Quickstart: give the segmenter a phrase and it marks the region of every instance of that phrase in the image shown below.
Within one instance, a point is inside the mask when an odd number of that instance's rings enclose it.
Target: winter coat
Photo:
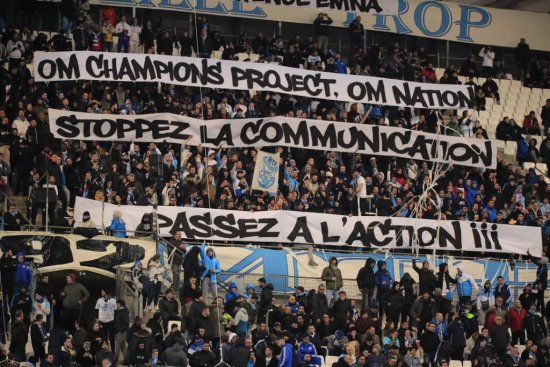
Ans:
[[[178,301],[174,298],[173,297],[170,301],[168,298],[162,298],[159,302],[159,309],[161,316],[165,319],[169,317],[177,316],[179,312],[180,307]]]
[[[19,256],[23,256],[23,263],[16,262],[16,268],[14,276],[14,281],[16,286],[20,288],[20,287],[24,287],[29,290],[32,280],[32,272],[29,265],[25,261],[25,254],[22,252],[18,252],[16,256],[16,260]]]
[[[321,279],[326,282],[326,288],[330,290],[339,290],[343,285],[343,280],[342,276],[341,271],[337,266],[338,263],[336,263],[336,267],[332,267],[331,262],[337,258],[331,257],[329,260],[329,266],[325,267],[322,272]],[[336,280],[332,280],[335,276]]]
[[[377,288],[379,292],[382,292],[390,289],[392,280],[391,276],[388,270],[381,270],[381,266],[386,263],[383,261],[379,261],[378,264],[378,269],[376,273],[375,274],[375,283]]]
[[[461,274],[457,275],[456,279],[457,285],[457,292],[460,297],[467,297],[472,296],[474,290],[478,290],[478,287],[474,279],[470,274],[462,272]]]
[[[199,246],[194,246],[186,253],[184,259],[183,258],[184,277],[187,282],[190,276],[194,276],[200,279],[201,270],[201,266],[199,262],[199,255],[201,254],[201,250]]]
[[[79,283],[66,284],[63,290],[66,296],[63,298],[62,305],[64,309],[81,309],[84,304],[89,298],[89,293],[87,289],[83,285]]]
[[[126,236],[126,226],[124,222],[121,218],[115,217],[114,219],[113,217],[111,224],[106,229],[106,231],[111,232],[112,232],[114,237],[119,238],[125,238]]]
[[[171,366],[176,366],[185,367],[188,365],[188,361],[187,356],[183,349],[183,344],[176,343],[170,347],[166,349],[162,355],[162,360],[166,365]]]
[[[364,267],[361,268],[358,273],[356,278],[357,284],[359,289],[374,289],[375,285],[375,274],[374,272],[375,260],[371,258],[368,258]]]
[[[416,259],[413,259],[413,269],[418,273],[419,277],[419,287],[420,295],[426,291],[431,295],[436,287],[436,280],[433,271],[430,269],[426,269],[423,267],[418,267],[416,263]]]
[[[202,264],[205,269],[203,271],[200,276],[201,280],[208,276],[210,277],[212,283],[216,283],[216,277],[221,271],[219,260],[215,257],[217,256],[212,248],[213,253],[213,257],[211,259],[207,254],[206,244],[202,242],[201,248],[200,246],[201,252]],[[215,269],[212,272],[211,269]]]
[[[329,309],[328,300],[326,296],[326,294],[321,294],[317,293],[313,296],[312,307],[312,316],[314,320],[321,319],[323,315],[324,314],[329,314],[330,310]]]
[[[466,341],[465,328],[463,323],[459,320],[454,320],[449,324],[447,329],[450,343],[454,346],[466,346]]]
[[[291,367],[294,365],[292,364],[293,358],[293,346],[289,343],[287,342],[282,348],[279,355],[279,360],[278,367]]]

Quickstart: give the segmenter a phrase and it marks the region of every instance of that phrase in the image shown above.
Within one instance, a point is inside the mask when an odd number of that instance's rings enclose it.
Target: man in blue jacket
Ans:
[[[15,289],[18,290],[22,288],[30,289],[32,280],[32,272],[30,267],[25,258],[25,254],[22,252],[18,252],[16,256],[17,261],[16,268],[14,275]]]
[[[213,248],[211,247],[206,248],[206,244],[204,242],[201,246],[201,252],[202,264],[205,269],[201,274],[201,283],[202,291],[206,299],[208,299],[208,291],[210,291],[212,295],[212,299],[216,299],[217,295],[217,276],[221,271],[219,260],[217,259]]]
[[[379,305],[379,315],[382,320],[384,313],[384,295],[388,292],[390,288],[392,283],[392,279],[390,274],[386,267],[386,262],[381,259],[378,263],[378,269],[375,275],[375,282],[377,290],[377,298]]]
[[[292,344],[288,341],[286,341],[283,335],[278,337],[276,342],[277,346],[281,349],[279,356],[279,360],[278,367],[292,367],[293,363],[293,359],[294,349]]]

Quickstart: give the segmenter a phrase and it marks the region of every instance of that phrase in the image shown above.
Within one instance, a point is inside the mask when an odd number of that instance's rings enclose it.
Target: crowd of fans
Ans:
[[[550,340],[546,326],[550,318],[550,302],[545,303],[544,292],[548,282],[547,257],[526,256],[537,266],[536,277],[517,298],[503,276],[477,284],[472,275],[459,265],[456,274],[451,274],[448,263],[437,264],[437,272],[427,260],[420,265],[414,256],[413,265],[417,281],[407,272],[398,280],[392,278],[383,260],[376,262],[370,257],[357,274],[356,280],[363,299],[355,299],[346,292],[337,258],[330,258],[316,290],[297,286],[287,299],[275,296],[273,285],[263,278],[240,289],[236,283],[230,282],[223,296],[217,294],[221,284],[216,278],[221,268],[213,249],[205,246],[186,246],[178,233],[169,242],[181,251],[170,265],[183,275],[183,285],[166,283],[158,254],[144,263],[137,259],[131,270],[132,285],[144,296],[145,316],[132,319],[125,302],[104,288],[97,301],[78,280],[75,273],[68,272],[64,287],[53,287],[47,274],[38,275],[33,287],[33,273],[22,252],[15,255],[9,248],[0,259],[3,295],[2,327],[10,326],[9,350],[0,348],[1,357],[53,367],[126,365],[143,367],[160,365],[201,367],[218,365],[237,367],[312,367],[325,365],[329,357],[336,358],[333,367],[400,366],[416,367],[449,366],[450,360],[471,361],[472,366],[550,366]],[[84,305],[90,302],[96,311],[93,317],[84,313]],[[32,353],[25,346],[30,342]]]
[[[465,112],[458,117],[450,110],[448,121],[437,111],[345,103],[261,92],[251,96],[247,92],[190,88],[146,83],[73,82],[35,83],[29,65],[34,50],[54,51],[71,47],[63,32],[46,41],[41,35],[33,39],[29,30],[16,31],[9,27],[1,39],[7,40],[9,70],[1,69],[0,83],[10,88],[0,88],[2,104],[0,108],[0,185],[16,194],[29,196],[27,213],[33,225],[45,202],[33,200],[35,188],[52,188],[59,203],[49,206],[49,217],[56,224],[64,224],[65,209],[74,207],[75,196],[80,196],[122,205],[178,205],[252,211],[281,209],[332,213],[346,215],[357,213],[357,195],[374,195],[361,209],[381,215],[410,216],[478,221],[550,227],[548,220],[550,186],[534,171],[522,172],[509,163],[500,162],[496,170],[469,169],[449,163],[442,172],[434,172],[432,163],[388,157],[294,149],[282,150],[278,195],[252,191],[250,187],[257,149],[209,149],[158,142],[146,144],[80,142],[55,140],[50,133],[47,116],[48,108],[111,114],[133,114],[168,112],[206,119],[229,119],[279,115],[355,123],[378,124],[467,137],[486,138],[488,134],[471,113]],[[323,50],[330,18],[321,13],[316,21],[317,40],[312,37],[302,41],[298,36],[285,44],[279,37],[268,43],[261,34],[249,44],[245,34],[234,48],[235,52],[252,49],[268,58],[266,45],[276,45],[283,64],[296,67],[303,62],[309,67],[323,63],[326,71],[343,72],[349,67],[352,73],[434,82],[435,73],[424,49],[405,51],[396,43],[387,50],[380,46],[373,47],[366,56],[360,46],[345,63],[340,54]],[[103,27],[113,24],[113,33],[127,32],[134,43],[127,50],[172,53],[162,49],[163,37],[172,48],[175,39],[166,32],[153,32],[149,21],[144,28],[128,25],[124,16],[117,21],[103,22]],[[183,54],[195,51],[195,40],[201,38],[217,42],[214,48],[225,47],[224,53],[233,52],[231,43],[226,45],[218,31],[209,29],[206,17],[198,17],[195,36],[183,33],[176,43]],[[481,72],[470,58],[459,70],[450,66],[440,82],[458,82],[457,73],[474,76]],[[87,40],[97,26],[90,14],[78,19],[72,34],[78,49],[78,32],[83,31]],[[23,208],[13,208],[3,216],[5,229],[19,229],[24,222],[19,216]],[[490,66],[486,55],[494,52],[484,47],[482,75],[500,77],[498,67]],[[547,161],[550,157],[550,139],[545,139],[540,148],[531,146],[529,151]],[[518,129],[504,134],[537,133],[534,113],[525,119],[535,122],[524,123],[524,132]],[[428,198],[419,203],[418,198],[431,181],[436,181],[435,189],[426,193]],[[550,102],[541,111],[542,120],[547,127]],[[489,77],[481,89],[495,89]],[[125,226],[122,218],[117,225]],[[81,47],[91,49],[87,43]]]
[[[460,220],[535,226],[550,235],[550,186],[533,169],[526,173],[501,160],[496,170],[466,168],[449,163],[436,172],[433,163],[393,157],[283,149],[277,196],[249,189],[258,149],[211,149],[159,142],[145,144],[83,142],[54,139],[49,130],[48,108],[109,114],[136,114],[167,112],[205,119],[234,119],[274,115],[382,125],[474,138],[487,138],[487,133],[470,112],[447,111],[446,119],[439,112],[304,98],[266,92],[253,95],[239,91],[199,89],[167,85],[85,81],[42,84],[34,81],[31,70],[34,51],[88,50],[113,52],[116,38],[116,52],[143,52],[173,55],[175,46],[183,56],[209,57],[212,51],[223,49],[222,59],[235,59],[239,53],[256,52],[262,61],[277,61],[286,66],[425,82],[459,84],[458,75],[488,78],[477,90],[476,109],[481,111],[486,97],[500,98],[493,78],[502,78],[505,71],[490,47],[480,48],[481,69],[472,55],[458,68],[449,66],[439,81],[425,49],[403,50],[399,43],[363,49],[365,33],[359,16],[349,27],[352,52],[347,58],[329,48],[331,18],[323,12],[314,22],[315,36],[268,40],[262,33],[250,40],[244,32],[236,42],[226,42],[220,31],[209,27],[206,17],[198,16],[193,32],[174,35],[147,22],[106,12],[99,23],[78,1],[63,1],[63,30],[53,37],[7,27],[0,40],[0,59],[8,66],[0,69],[0,186],[4,192],[28,197],[28,208],[17,208],[13,203],[3,217],[4,230],[21,230],[28,216],[34,225],[39,215],[53,226],[68,227],[67,209],[73,209],[76,196],[122,205],[158,205],[204,207],[246,211],[287,210],[356,215],[359,210],[380,215]],[[138,261],[133,268],[134,281],[146,296],[147,311],[154,311],[145,330],[139,317],[130,325],[124,300],[114,300],[106,289],[97,303],[98,320],[87,326],[80,320],[82,307],[90,296],[72,273],[67,276],[67,285],[59,294],[48,285],[48,277],[42,277],[31,295],[28,266],[23,254],[4,253],[1,265],[6,324],[11,316],[10,351],[15,360],[23,360],[29,331],[36,361],[46,366],[115,365],[121,355],[128,365],[214,366],[221,358],[231,366],[319,366],[324,352],[341,357],[337,366],[396,366],[445,365],[450,359],[471,359],[474,366],[545,366],[549,347],[545,326],[550,311],[544,304],[547,257],[533,258],[538,265],[537,278],[516,301],[511,299],[503,279],[478,286],[463,270],[451,277],[443,263],[435,275],[427,262],[418,269],[419,285],[409,276],[393,281],[382,263],[368,262],[358,275],[358,285],[364,295],[361,303],[346,297],[336,259],[323,272],[324,285],[308,293],[300,286],[284,305],[273,301],[272,286],[263,279],[242,292],[232,286],[223,299],[217,295],[216,275],[220,268],[212,249],[190,250],[182,260],[185,283],[179,290],[179,302],[170,288],[163,292],[157,257],[144,266]],[[532,58],[526,40],[519,41],[515,57],[526,86],[549,87],[548,69]],[[546,134],[550,123],[550,101],[540,111],[542,126],[535,122],[538,111],[527,117],[522,128],[499,126],[499,139],[514,140],[522,134]],[[52,188],[56,199],[45,214],[45,202],[37,199],[37,189]],[[116,212],[109,230],[117,236],[127,236],[124,220]],[[550,138],[546,137],[538,150],[538,158],[550,163]],[[89,215],[79,223],[79,232],[96,227]],[[527,337],[527,348],[520,357],[514,345]],[[145,216],[142,228],[151,228],[151,217]],[[452,288],[458,293],[459,302],[452,303]],[[373,198],[358,205],[357,196]],[[186,249],[178,237],[175,246]]]

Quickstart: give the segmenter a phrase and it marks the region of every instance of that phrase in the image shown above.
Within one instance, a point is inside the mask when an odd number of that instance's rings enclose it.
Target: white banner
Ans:
[[[465,85],[446,85],[409,82],[391,79],[313,71],[270,64],[146,54],[123,54],[80,51],[68,52],[38,52],[34,54],[34,77],[39,82],[77,80],[140,82],[162,82],[172,84],[199,87],[246,90],[262,90],[314,98],[406,107],[410,106],[418,108],[451,109],[466,108],[474,104],[475,97],[473,88]]]
[[[491,224],[452,220],[441,221],[394,217],[353,217],[325,214],[283,211],[246,212],[202,208],[161,206],[157,209],[161,235],[169,235],[181,230],[184,239],[229,241],[301,243],[364,247],[375,249],[390,248],[409,249],[413,247],[413,240],[416,236],[419,248],[452,251],[470,251],[526,254],[528,249],[534,254],[539,254],[542,249],[542,238],[540,228],[536,227]],[[77,197],[73,216],[78,223],[81,219],[83,212],[88,210],[94,223],[109,225],[114,210],[120,210],[128,231],[134,231],[144,214],[153,212],[153,207],[131,206],[118,206],[84,198]]]
[[[185,116],[165,113],[141,115],[115,115],[95,114],[49,109],[49,118],[50,130],[56,138],[65,139],[103,141],[132,141],[141,142],[164,141],[195,146],[234,148],[279,146],[286,147],[296,147],[323,151],[332,150],[343,152],[388,156],[396,156],[421,160],[456,164],[473,167],[488,168],[496,168],[497,160],[496,141],[439,135],[393,127],[281,117],[223,120],[200,120]]]
[[[251,189],[256,190],[265,191],[276,194],[278,190],[279,170],[279,161],[280,153],[268,153],[260,150],[257,155],[255,165],[252,182]]]
[[[236,0],[243,2],[253,4],[262,4],[274,6],[278,6],[283,8],[294,7],[301,9],[315,9],[318,11],[330,11],[331,13],[335,11],[351,11],[365,13],[373,13],[393,16],[398,15],[399,0],[353,0],[349,1],[333,0],[286,0],[282,3],[281,0]]]

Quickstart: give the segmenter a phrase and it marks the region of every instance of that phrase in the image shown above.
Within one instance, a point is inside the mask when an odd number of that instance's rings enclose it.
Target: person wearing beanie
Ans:
[[[22,288],[30,289],[32,280],[32,272],[29,265],[26,261],[25,254],[22,252],[18,252],[16,255],[16,268],[14,276],[15,285],[15,289],[18,290]]]
[[[81,284],[77,282],[75,272],[69,272],[66,277],[67,284],[66,285],[61,292],[62,302],[62,323],[65,329],[72,333],[74,329],[74,324],[81,316],[83,306],[89,298],[90,295],[87,289]]]
[[[75,234],[80,235],[89,239],[99,235],[99,231],[95,222],[91,219],[90,212],[86,211],[83,214],[81,222],[77,224],[77,226],[73,232]]]

